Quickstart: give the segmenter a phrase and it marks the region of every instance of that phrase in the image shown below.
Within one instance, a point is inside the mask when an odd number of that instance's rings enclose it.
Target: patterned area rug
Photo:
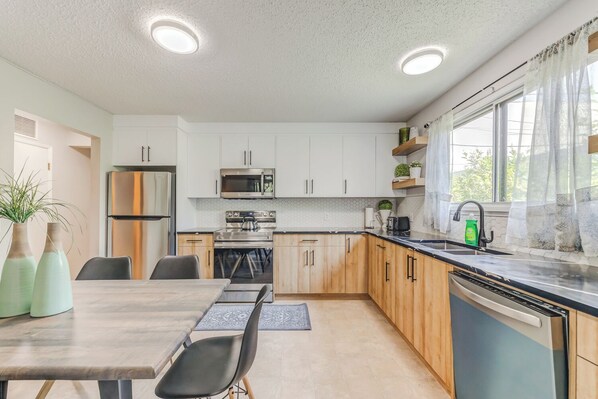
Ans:
[[[259,325],[259,330],[275,330],[279,331],[290,330],[311,330],[311,325],[307,303],[290,305],[264,304],[262,310]],[[219,331],[244,330],[246,324],[254,305],[250,304],[215,304],[194,329],[198,331]]]

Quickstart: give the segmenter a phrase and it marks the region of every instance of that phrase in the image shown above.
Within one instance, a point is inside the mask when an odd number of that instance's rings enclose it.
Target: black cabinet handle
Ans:
[[[347,238],[348,249],[348,253],[351,253],[351,239],[349,238]]]
[[[140,147],[142,148],[142,162],[145,162],[144,156],[145,152],[145,146]]]
[[[411,265],[411,261],[412,257],[409,255],[407,255],[407,265],[406,269],[407,277],[406,275],[407,280],[411,279],[410,269]]]
[[[388,282],[389,280],[388,274],[388,270],[389,262],[385,262],[385,281]]]
[[[252,152],[250,149],[249,154],[249,164],[251,167],[252,163]]]
[[[150,152],[151,148],[152,147],[148,146],[148,162],[151,162],[150,157]]]
[[[243,163],[245,165],[247,165],[247,151],[244,151],[243,160],[244,158]]]

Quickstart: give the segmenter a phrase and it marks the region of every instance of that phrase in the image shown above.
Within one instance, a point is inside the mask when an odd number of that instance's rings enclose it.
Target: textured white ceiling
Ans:
[[[87,99],[110,112],[118,114],[177,114],[192,122],[382,122],[403,121],[469,74],[505,46],[565,2],[561,0],[270,0],[72,0],[68,1],[0,0],[0,56]],[[202,38],[201,50],[192,56],[170,55],[150,40],[149,25],[156,17],[173,17],[188,22]],[[435,71],[419,77],[407,76],[398,71],[397,62],[414,49],[429,45],[439,46],[447,51],[445,62]]]

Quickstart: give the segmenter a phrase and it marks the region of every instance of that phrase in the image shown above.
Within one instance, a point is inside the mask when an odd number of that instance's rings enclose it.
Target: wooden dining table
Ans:
[[[66,313],[44,318],[32,318],[26,315],[0,320],[0,399],[7,399],[9,380],[97,380],[101,399],[132,399],[132,379],[155,379],[181,346],[186,341],[197,324],[216,301],[231,281],[224,279],[211,280],[132,280],[110,281],[73,281],[74,308]]]

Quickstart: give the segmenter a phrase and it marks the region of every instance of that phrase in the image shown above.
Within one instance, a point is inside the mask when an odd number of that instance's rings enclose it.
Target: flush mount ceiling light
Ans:
[[[419,51],[407,57],[401,64],[402,72],[408,75],[420,75],[431,71],[436,68],[442,63],[444,55],[442,51],[435,49],[428,49]]]
[[[161,20],[151,24],[151,36],[156,43],[163,48],[174,53],[181,54],[191,54],[197,51],[199,46],[199,42],[197,37],[193,31],[188,27],[178,22],[170,20]]]

